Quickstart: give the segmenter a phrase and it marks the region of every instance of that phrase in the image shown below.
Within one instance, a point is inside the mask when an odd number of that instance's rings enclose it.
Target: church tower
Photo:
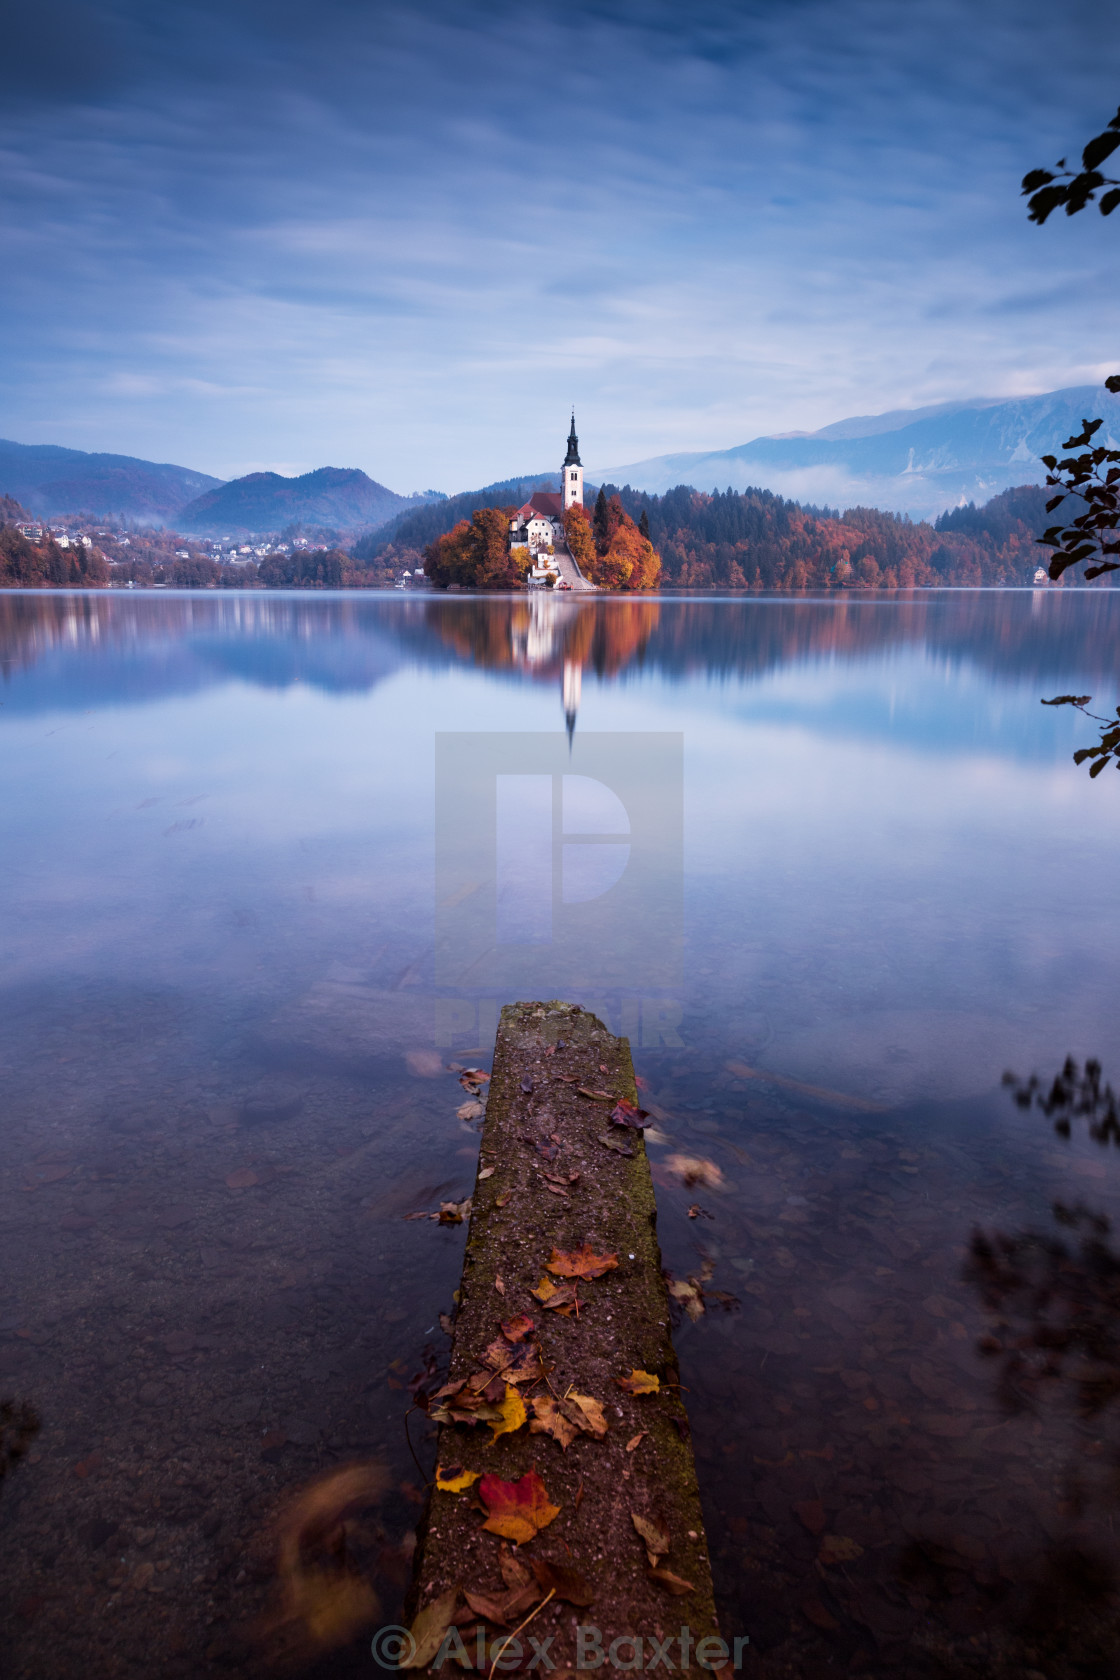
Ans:
[[[583,505],[583,471],[580,459],[573,411],[570,431],[567,443],[567,453],[561,470],[562,492],[562,504],[564,511],[574,504]]]

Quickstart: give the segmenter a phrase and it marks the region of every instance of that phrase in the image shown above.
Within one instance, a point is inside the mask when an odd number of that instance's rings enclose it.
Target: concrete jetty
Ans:
[[[410,1604],[411,1646],[401,1666],[514,1672],[661,1667],[677,1671],[730,1670],[734,1658],[720,1640],[687,1415],[681,1392],[655,1226],[656,1211],[629,1044],[580,1007],[556,1001],[512,1004],[501,1011],[447,1382],[429,1403],[439,1429],[437,1478],[421,1525]]]

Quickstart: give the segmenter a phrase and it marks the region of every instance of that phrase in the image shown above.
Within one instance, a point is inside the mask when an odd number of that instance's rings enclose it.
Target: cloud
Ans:
[[[449,490],[550,463],[572,401],[598,460],[733,445],[762,432],[819,426],[848,413],[1078,382],[1120,326],[1114,227],[1090,216],[1040,229],[1027,225],[1017,187],[1022,171],[1075,148],[1115,107],[1120,45],[1101,34],[1097,6],[1076,0],[1057,15],[1038,0],[915,0],[775,0],[766,4],[524,4],[435,0],[423,8],[342,0],[116,2],[42,14],[56,37],[90,42],[89,72],[25,79],[19,103],[0,113],[6,265],[0,279],[6,430],[15,437],[170,458],[222,475],[247,458],[359,464],[388,484],[435,483]]]

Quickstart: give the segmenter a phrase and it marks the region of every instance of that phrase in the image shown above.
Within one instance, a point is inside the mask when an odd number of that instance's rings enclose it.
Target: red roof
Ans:
[[[549,518],[563,519],[563,503],[560,493],[536,491],[525,505],[534,512]]]

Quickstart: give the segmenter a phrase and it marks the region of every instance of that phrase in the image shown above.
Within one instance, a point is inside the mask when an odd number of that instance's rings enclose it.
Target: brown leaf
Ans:
[[[544,1484],[534,1468],[513,1482],[506,1482],[490,1473],[479,1484],[479,1494],[489,1514],[482,1528],[522,1545],[532,1539],[538,1531],[550,1524],[560,1512],[560,1507],[550,1504]]]
[[[470,1121],[481,1117],[485,1112],[483,1103],[473,1100],[460,1105],[456,1111],[457,1118],[463,1121]]]
[[[496,1274],[494,1284],[495,1289],[500,1295],[505,1296],[505,1284],[500,1274]]]
[[[624,1133],[603,1134],[598,1137],[598,1141],[609,1149],[627,1158],[633,1158],[634,1151],[626,1141]]]
[[[669,1552],[671,1543],[669,1533],[662,1521],[632,1511],[632,1524],[646,1545],[647,1555],[651,1568],[656,1567],[659,1558]]]
[[[801,1608],[803,1613],[809,1621],[819,1628],[826,1631],[836,1631],[840,1625],[819,1600],[811,1599],[802,1603]]]
[[[649,1432],[644,1429],[632,1437],[626,1444],[626,1451],[630,1453],[634,1452]]]
[[[794,1513],[809,1533],[813,1535],[819,1535],[823,1533],[826,1519],[823,1504],[818,1500],[813,1500],[796,1503],[793,1507]]]
[[[580,1432],[580,1428],[561,1408],[559,1402],[549,1396],[534,1398],[531,1402],[535,1415],[530,1424],[530,1433],[550,1434],[565,1451]]]
[[[509,1625],[508,1618],[507,1595],[503,1594],[500,1599],[488,1594],[464,1588],[463,1595],[471,1610],[478,1616],[489,1622],[504,1626]]]
[[[511,1590],[520,1590],[529,1584],[534,1578],[527,1563],[514,1556],[508,1545],[503,1543],[499,1549],[499,1565],[507,1588]]]
[[[578,1089],[578,1094],[586,1098],[596,1101],[613,1103],[617,1100],[613,1094],[580,1086]]]
[[[824,1535],[818,1555],[819,1560],[825,1567],[856,1560],[863,1555],[864,1548],[848,1536]]]
[[[579,1307],[584,1304],[578,1299],[578,1280],[554,1285],[548,1277],[543,1277],[538,1287],[531,1292],[547,1310],[557,1311],[561,1316],[570,1317],[573,1313],[578,1317]]]
[[[580,1278],[593,1279],[618,1266],[617,1254],[611,1253],[596,1254],[590,1243],[585,1241],[579,1250],[565,1252],[554,1248],[546,1269],[555,1275],[567,1278]]]
[[[569,1417],[585,1432],[590,1434],[597,1439],[602,1439],[608,1431],[608,1425],[600,1402],[590,1396],[570,1392],[562,1399],[561,1404]]]
[[[612,1110],[609,1117],[610,1121],[615,1125],[639,1131],[643,1129],[645,1120],[649,1118],[648,1111],[643,1110],[632,1104],[626,1099],[622,1099]]]
[[[675,1596],[681,1596],[695,1590],[693,1585],[666,1568],[656,1567],[648,1570],[649,1578],[659,1583],[671,1594]]]
[[[438,1652],[452,1620],[459,1590],[456,1585],[419,1612],[410,1630],[413,1648],[401,1657],[397,1665],[401,1669],[422,1668],[428,1666]]]
[[[471,1209],[471,1197],[459,1202],[441,1202],[437,1221],[442,1224],[454,1224],[461,1223],[470,1216]]]
[[[523,1341],[535,1328],[535,1323],[533,1319],[523,1314],[519,1314],[510,1320],[501,1322],[502,1333],[506,1340],[512,1344]]]
[[[695,1280],[669,1280],[668,1291],[671,1297],[683,1306],[689,1317],[694,1323],[704,1315],[705,1309],[701,1291]]]
[[[547,1181],[545,1185],[546,1190],[566,1199],[570,1199],[568,1190],[564,1187]]]
[[[710,1188],[721,1188],[723,1181],[722,1170],[709,1159],[674,1153],[667,1158],[665,1165],[669,1171],[680,1179],[684,1185],[702,1184]]]
[[[495,1205],[500,1208],[504,1208],[512,1198],[512,1192],[507,1192],[496,1198]]]
[[[485,1181],[495,1174],[496,1168],[492,1167],[487,1167],[480,1170],[478,1177],[480,1181]]]
[[[588,1581],[577,1571],[567,1566],[538,1559],[529,1559],[529,1565],[540,1588],[577,1607],[585,1607],[593,1603],[594,1593]]]

